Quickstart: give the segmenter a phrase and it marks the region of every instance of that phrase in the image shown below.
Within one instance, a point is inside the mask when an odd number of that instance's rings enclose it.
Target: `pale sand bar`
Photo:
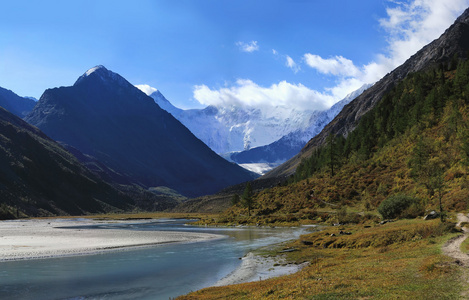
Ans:
[[[292,264],[285,264],[284,258],[280,256],[274,258],[255,255],[251,252],[242,258],[241,266],[225,277],[217,282],[214,286],[222,286],[242,283],[256,281],[296,273],[304,267],[308,265],[308,263],[298,264],[300,265]]]
[[[100,252],[121,250],[125,248],[141,247],[169,243],[186,243],[217,239],[224,236],[211,234],[186,232],[152,231],[139,231],[119,229],[67,229],[58,227],[71,227],[85,225],[104,224],[100,221],[83,219],[39,219],[35,220],[0,221],[0,262],[4,261],[45,258],[100,253]]]

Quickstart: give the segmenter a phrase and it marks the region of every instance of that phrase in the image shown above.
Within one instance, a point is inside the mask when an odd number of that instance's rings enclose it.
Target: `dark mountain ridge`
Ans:
[[[98,160],[109,168],[128,178],[134,183],[146,188],[164,186],[174,189],[187,196],[198,196],[216,192],[224,187],[253,179],[254,175],[236,165],[226,161],[211,150],[170,114],[162,109],[149,97],[119,75],[108,70],[101,65],[89,70],[79,78],[73,86],[50,89],[45,91],[34,110],[24,119],[39,128],[55,140],[65,143]]]
[[[37,102],[29,98],[21,97],[9,90],[0,87],[0,106],[17,116],[21,118],[25,117],[28,113],[32,111]]]
[[[354,130],[362,116],[375,106],[377,102],[381,100],[383,95],[408,75],[415,72],[426,70],[437,67],[442,63],[446,63],[450,61],[454,58],[466,57],[469,50],[469,9],[467,9],[440,37],[424,47],[410,58],[403,64],[388,74],[349,104],[345,106],[341,112],[316,136],[310,140],[304,148],[294,157],[275,169],[265,175],[264,178],[275,177],[283,177],[292,175],[295,171],[299,163],[304,159],[310,157],[314,149],[325,144],[326,139],[330,134],[346,136]]]

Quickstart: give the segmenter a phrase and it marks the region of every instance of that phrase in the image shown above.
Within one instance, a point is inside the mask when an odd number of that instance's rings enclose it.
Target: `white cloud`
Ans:
[[[146,84],[142,84],[144,85],[135,85],[135,87],[136,87],[149,96],[153,93],[159,90],[157,90],[157,89],[150,86]]]
[[[359,72],[358,68],[354,65],[352,61],[341,56],[336,56],[332,58],[326,59],[321,58],[320,56],[308,53],[304,55],[304,59],[307,65],[318,70],[320,72],[324,74],[329,74],[339,76],[346,76],[344,77],[356,76]]]
[[[388,44],[385,53],[377,54],[374,60],[360,67],[356,66],[352,61],[341,56],[325,59],[317,55],[306,53],[303,58],[306,64],[324,74],[333,75],[338,77],[337,85],[325,89],[338,100],[362,85],[375,82],[403,63],[424,46],[440,36],[469,5],[469,0],[414,0],[408,3],[393,1],[388,2],[394,6],[386,9],[387,17],[379,20],[380,26],[386,31]]]
[[[239,79],[234,86],[217,89],[211,89],[205,85],[199,85],[194,87],[194,98],[203,105],[228,106],[234,105],[239,106],[263,107],[270,106],[279,106],[294,107],[299,109],[320,110],[324,110],[334,104],[334,97],[310,89],[301,84],[292,84],[285,81],[282,81],[269,87],[262,87],[250,80],[243,79]]]
[[[286,55],[286,66],[293,70],[294,73],[297,73],[300,69],[300,67],[290,56]]]
[[[374,83],[398,66],[424,46],[440,36],[469,5],[469,0],[413,0],[409,2],[387,1],[392,7],[387,9],[387,17],[379,20],[379,24],[386,32],[388,45],[384,53],[378,53],[373,60],[361,66],[356,66],[351,60],[339,55],[328,58],[323,58],[314,54],[306,53],[301,61],[321,73],[337,77],[336,85],[325,88],[323,92],[310,89],[301,84],[293,84],[283,81],[268,87],[260,86],[249,80],[238,80],[234,85],[213,90],[205,85],[194,86],[194,98],[203,105],[246,105],[262,107],[269,106],[293,106],[299,109],[326,109],[366,83]],[[259,49],[256,40],[248,44],[240,42],[236,44],[244,51],[251,52]],[[286,56],[286,61],[285,65],[294,70],[294,67],[301,68],[290,56]],[[272,53],[276,56],[280,54],[273,48]]]
[[[350,93],[355,91],[364,85],[364,82],[360,79],[352,77],[348,78],[346,78],[342,80],[336,85],[333,87],[324,89],[335,99],[334,103],[346,97]]]
[[[240,41],[235,44],[240,48],[241,51],[250,53],[259,50],[259,46],[257,41],[251,41],[250,43],[246,43]]]
[[[428,43],[440,36],[469,5],[469,0],[414,0],[409,3],[397,3],[392,7],[387,8],[387,18],[380,19],[379,24],[388,34],[388,50],[387,59],[391,61],[394,68],[398,66]]]

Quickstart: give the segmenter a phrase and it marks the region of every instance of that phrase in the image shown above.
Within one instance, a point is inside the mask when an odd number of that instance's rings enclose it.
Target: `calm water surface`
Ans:
[[[137,224],[112,224],[89,226],[85,228],[121,228],[127,230],[163,230],[201,232],[221,234],[227,238],[213,241],[185,244],[170,244],[141,249],[84,256],[0,263],[0,299],[167,299],[206,287],[210,286],[237,268],[241,262],[240,258],[250,251],[268,245],[295,238],[305,233],[306,228],[204,228],[184,225],[188,220],[160,220],[156,222]]]

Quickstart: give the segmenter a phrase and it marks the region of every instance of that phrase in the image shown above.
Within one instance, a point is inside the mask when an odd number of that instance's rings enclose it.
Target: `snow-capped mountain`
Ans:
[[[261,109],[256,107],[241,107],[232,105],[227,107],[209,106],[203,109],[195,109],[183,110],[175,107],[157,90],[148,86],[136,86],[153,98],[156,103],[162,108],[170,113],[182,123],[196,136],[209,146],[211,149],[220,154],[246,150],[257,147],[269,144],[296,130],[306,130],[310,124],[310,117],[318,112],[311,110],[299,110],[282,106],[270,107],[266,106]]]
[[[173,106],[157,89],[144,85],[137,87],[152,97],[159,106],[170,113],[182,123],[193,133],[213,150],[227,159],[240,164],[249,169],[250,167],[242,164],[266,163],[260,167],[267,170],[289,159],[298,153],[305,144],[318,133],[341,111],[343,107],[363,92],[369,85],[365,85],[350,94],[326,111],[300,110],[283,107],[264,107],[263,109],[232,106],[224,107],[209,106],[204,109],[183,110]]]
[[[330,109],[321,112],[316,111],[311,114],[309,120],[309,126],[306,128],[300,128],[284,136],[278,140],[272,143],[267,145],[232,154],[226,158],[240,164],[259,163],[267,163],[274,166],[284,162],[297,154],[308,141],[319,133],[343,108],[346,105],[361,94],[361,93],[372,85],[363,85],[362,87],[346,96],[345,98],[333,105]]]

